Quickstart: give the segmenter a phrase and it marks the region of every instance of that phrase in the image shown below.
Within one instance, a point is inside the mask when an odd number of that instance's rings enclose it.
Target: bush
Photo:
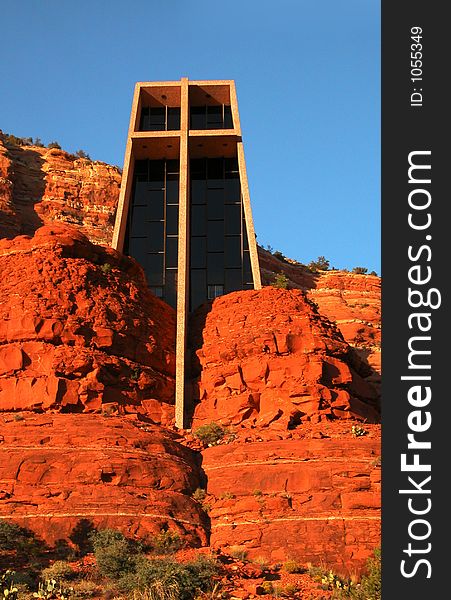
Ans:
[[[289,559],[283,564],[283,568],[288,574],[302,573],[305,571],[303,567],[295,560],[293,559]]]
[[[162,554],[169,554],[174,553],[182,547],[183,543],[181,539],[179,534],[175,531],[169,530],[165,531],[163,530],[156,536],[155,536],[151,544],[155,552]]]
[[[120,578],[135,571],[141,548],[139,544],[125,537],[121,532],[110,529],[106,529],[95,532],[90,536],[93,546],[96,561],[99,572],[106,577],[113,578]]]
[[[78,158],[82,158],[86,159],[91,160],[91,159],[88,153],[81,149],[79,149],[75,154],[76,157]]]
[[[283,253],[277,250],[272,253],[273,255],[273,256],[282,261],[285,261],[286,257],[283,254]]]
[[[54,562],[51,566],[44,569],[41,574],[44,580],[50,580],[54,579],[57,581],[69,580],[75,576],[75,572],[69,563],[65,561],[60,560]]]
[[[198,487],[192,495],[192,498],[197,502],[201,503],[205,500],[206,496],[206,492],[205,489],[199,488]]]
[[[316,261],[312,261],[307,265],[309,269],[313,271],[322,270],[328,270],[329,268],[329,261],[323,256],[319,256]]]
[[[224,438],[227,433],[227,430],[219,424],[212,421],[211,423],[200,426],[194,433],[195,437],[196,437],[202,442],[207,445],[215,445]]]
[[[104,274],[109,273],[112,269],[112,265],[109,263],[107,262],[103,264],[100,267],[100,268]]]
[[[366,274],[368,270],[367,268],[363,267],[354,267],[352,271],[353,274]]]
[[[370,272],[369,275],[376,276],[378,276],[376,272],[374,270]]]
[[[271,285],[276,288],[281,289],[287,289],[288,287],[289,280],[287,276],[283,273],[279,273],[275,275],[274,280]]]
[[[23,555],[30,558],[45,549],[45,545],[36,538],[34,532],[21,527],[17,524],[6,521],[0,521],[0,551],[16,551],[19,555]]]
[[[61,150],[61,147],[58,142],[54,141],[52,142],[50,142],[47,146],[47,148],[52,149],[57,149]]]
[[[149,599],[161,599],[192,600],[197,592],[211,590],[214,584],[213,578],[219,573],[218,563],[213,559],[201,557],[194,561],[186,563],[181,563],[172,559],[148,559],[141,557],[137,564],[136,571],[132,576],[128,576],[119,581],[119,588],[125,591],[137,590],[148,594]],[[170,591],[172,595],[168,596],[162,595],[164,589]]]
[[[340,598],[350,598],[353,600],[381,600],[381,555],[380,550],[378,547],[374,552],[374,556],[367,561],[367,574],[363,576],[360,583],[354,586],[350,586],[349,589],[342,592],[337,593],[335,597]]]

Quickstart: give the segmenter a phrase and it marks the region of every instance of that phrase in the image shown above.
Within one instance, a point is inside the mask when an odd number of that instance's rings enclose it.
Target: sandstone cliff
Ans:
[[[0,135],[0,237],[12,238],[20,234],[32,235],[36,229],[43,225],[58,222],[70,224],[80,227],[93,242],[107,245],[111,241],[122,173],[117,168],[104,163],[74,156],[62,150],[33,146],[21,146],[5,142],[5,137]]]

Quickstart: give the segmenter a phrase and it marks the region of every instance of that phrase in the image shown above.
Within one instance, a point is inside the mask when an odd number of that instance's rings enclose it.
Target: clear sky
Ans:
[[[192,79],[232,79],[236,81],[254,219],[259,243],[306,263],[322,254],[337,268],[363,266],[380,273],[380,0],[227,0],[223,2],[189,0],[1,0],[0,103],[0,129],[19,136],[40,137],[45,144],[56,139],[66,151],[85,150],[94,159],[122,166],[133,88],[136,81],[171,80],[186,76]]]

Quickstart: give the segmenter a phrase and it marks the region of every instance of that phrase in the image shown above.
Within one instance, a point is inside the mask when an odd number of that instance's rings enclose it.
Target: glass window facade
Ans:
[[[190,160],[191,183],[190,188],[191,195],[190,222],[190,311],[194,310],[201,304],[208,300],[229,292],[253,287],[243,208],[237,159],[214,158]]]
[[[124,252],[135,258],[145,270],[148,284],[153,292],[174,307],[176,307],[178,246],[179,188],[179,160],[141,160],[135,162],[133,188],[124,247]]]
[[[216,105],[196,106],[190,107],[190,129],[196,130],[211,129],[233,129],[233,123],[231,106],[222,104]]]
[[[180,108],[174,107],[174,108],[165,106],[155,107],[146,106],[148,107],[142,107],[141,111],[139,129],[141,131],[153,131],[176,130],[180,130]]]

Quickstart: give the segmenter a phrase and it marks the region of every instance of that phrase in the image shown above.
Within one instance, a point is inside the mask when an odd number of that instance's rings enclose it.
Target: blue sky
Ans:
[[[221,3],[201,0],[40,0],[2,0],[2,49],[0,55],[0,129],[21,136],[39,137],[46,143],[56,140],[69,152],[82,148],[95,159],[122,166],[133,88],[136,81],[171,80],[186,76],[192,79],[234,79],[236,83],[255,224],[259,243],[306,263],[322,254],[337,268],[360,266],[380,272],[380,0],[230,0]]]

